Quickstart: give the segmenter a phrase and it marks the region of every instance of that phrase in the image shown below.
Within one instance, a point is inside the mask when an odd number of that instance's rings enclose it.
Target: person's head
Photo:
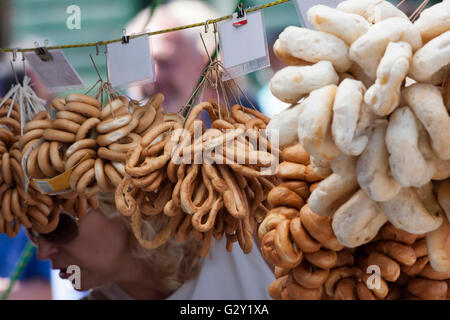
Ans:
[[[34,239],[37,245],[37,255],[40,260],[50,259],[53,269],[60,269],[63,278],[70,276],[64,273],[69,266],[74,265],[80,267],[80,290],[85,290],[113,283],[121,283],[137,281],[154,285],[162,296],[166,296],[179,287],[182,283],[195,276],[199,268],[199,243],[193,239],[181,244],[175,238],[157,249],[149,250],[142,248],[135,238],[131,228],[129,220],[118,213],[114,205],[114,199],[112,195],[100,198],[100,205],[98,209],[89,211],[84,217],[75,223],[77,235],[68,243],[52,240],[51,237],[39,236]],[[161,229],[164,219],[155,218],[149,221],[142,221],[142,232],[144,237],[151,238]],[[73,222],[67,221],[67,215],[64,219],[60,219],[59,227],[67,229],[74,229]]]
[[[214,46],[214,38],[212,32],[205,35],[205,28],[201,27],[158,35],[150,37],[151,45],[155,62],[156,82],[131,91],[139,98],[150,96],[157,92],[163,93],[165,97],[164,108],[166,112],[176,112],[187,102],[194,89],[208,58],[200,37],[199,32],[203,34],[209,53],[212,53]],[[201,22],[218,16],[206,3],[196,0],[184,0],[182,1],[175,1],[159,6],[148,23],[150,9],[141,12],[127,27],[127,32],[133,32],[154,31],[184,25]],[[210,26],[209,30],[214,29]]]

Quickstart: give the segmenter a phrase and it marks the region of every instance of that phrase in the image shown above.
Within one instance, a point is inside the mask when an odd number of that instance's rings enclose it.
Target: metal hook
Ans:
[[[205,33],[208,33],[209,25],[212,20],[213,19],[208,19],[207,21],[206,19],[205,26]]]

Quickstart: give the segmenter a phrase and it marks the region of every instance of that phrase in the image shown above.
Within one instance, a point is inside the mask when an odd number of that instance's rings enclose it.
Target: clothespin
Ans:
[[[46,62],[54,60],[53,59],[53,58],[46,47],[41,47],[40,48],[39,43],[35,42],[35,45],[38,47],[34,50],[41,60]],[[48,42],[47,40],[44,42],[46,46]]]
[[[123,31],[122,42],[122,44],[128,44],[129,42],[129,38],[131,38],[127,35],[126,34],[126,30],[124,27]]]
[[[96,45],[96,56],[99,56],[99,46],[100,42],[97,42]]]
[[[240,3],[238,4],[237,13],[233,14],[233,26],[238,27],[247,24],[247,19],[246,12],[242,3]]]

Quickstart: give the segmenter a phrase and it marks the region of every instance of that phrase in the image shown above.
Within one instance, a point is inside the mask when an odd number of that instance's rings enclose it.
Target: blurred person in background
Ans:
[[[208,60],[208,56],[202,43],[199,33],[201,31],[210,55],[214,50],[214,43],[213,28],[211,25],[207,35],[203,27],[167,33],[150,37],[152,52],[155,63],[156,83],[129,89],[133,97],[140,99],[150,96],[160,91],[166,97],[163,105],[166,112],[177,112],[187,103]],[[150,8],[143,9],[129,24],[126,29],[130,33],[136,33],[160,30],[188,24],[196,23],[219,17],[212,8],[200,1],[190,1],[175,1],[158,6],[150,20]]]
[[[160,92],[164,94],[165,100],[163,105],[166,112],[177,112],[187,104],[195,88],[205,66],[209,60],[205,45],[209,55],[213,54],[216,43],[214,36],[214,26],[210,23],[207,34],[204,27],[199,27],[152,36],[150,38],[153,56],[155,63],[156,83],[132,88],[128,91],[132,97],[139,100]],[[202,22],[219,17],[219,14],[204,2],[196,0],[179,0],[158,6],[151,18],[149,8],[142,10],[129,24],[125,29],[130,33],[140,33],[165,29]],[[202,100],[213,99],[217,100],[217,93],[207,83],[202,95]],[[246,86],[245,78],[234,79],[248,96],[250,101],[256,106],[251,95],[245,90]],[[250,107],[250,103],[242,96],[241,101],[244,106]],[[202,34],[205,44],[201,40],[200,33]]]

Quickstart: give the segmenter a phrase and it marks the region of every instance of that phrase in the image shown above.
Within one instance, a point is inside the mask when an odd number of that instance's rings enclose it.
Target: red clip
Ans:
[[[236,27],[241,26],[247,24],[247,19],[242,19],[244,20],[239,20],[233,23],[232,25]]]

